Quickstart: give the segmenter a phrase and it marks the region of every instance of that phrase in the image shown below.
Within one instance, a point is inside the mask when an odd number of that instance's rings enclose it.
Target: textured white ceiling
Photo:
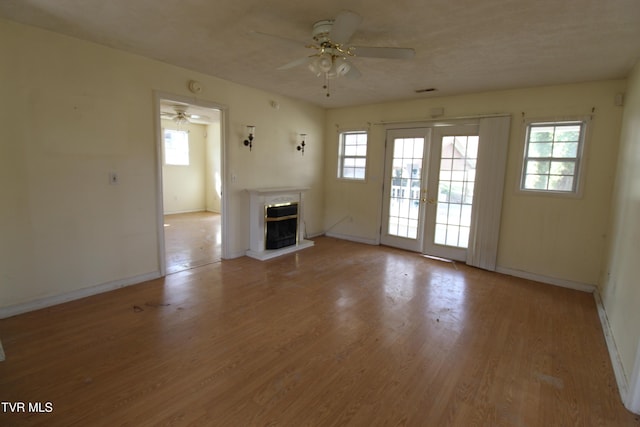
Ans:
[[[253,87],[308,101],[326,107],[338,107],[402,99],[411,99],[481,91],[626,77],[640,54],[640,0],[324,0],[319,2],[280,0],[184,0],[177,2],[150,0],[1,0],[0,16],[159,60]],[[332,80],[331,97],[327,98],[322,88],[323,81],[303,66],[287,70],[277,70],[279,66],[312,53],[304,44],[311,42],[311,28],[315,21],[332,18],[345,9],[361,14],[363,20],[351,41],[354,45],[410,47],[417,51],[413,60],[352,59],[363,75],[358,79]],[[252,35],[251,31],[272,34],[300,42],[295,44]],[[436,92],[416,94],[416,89],[437,88]]]

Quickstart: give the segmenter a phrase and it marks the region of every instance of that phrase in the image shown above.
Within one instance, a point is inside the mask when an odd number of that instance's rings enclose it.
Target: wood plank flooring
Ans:
[[[209,212],[194,212],[189,213],[165,215],[164,220],[166,267],[167,274],[173,273],[219,261],[221,257],[221,215]]]
[[[264,262],[244,257],[190,269],[160,279],[0,321],[0,333],[7,360],[0,363],[0,401],[51,403],[51,413],[0,413],[0,426],[400,426],[640,426],[639,417],[627,412],[621,404],[592,295],[474,269],[464,265],[431,260],[409,252],[320,237],[312,248]]]

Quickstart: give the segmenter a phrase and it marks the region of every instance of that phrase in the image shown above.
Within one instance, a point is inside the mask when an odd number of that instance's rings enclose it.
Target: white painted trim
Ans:
[[[11,317],[20,314],[60,304],[98,294],[133,285],[161,277],[159,270],[141,275],[105,283],[61,294],[43,298],[20,304],[0,308],[0,319]]]
[[[546,276],[519,270],[502,267],[498,266],[495,271],[500,273],[531,280],[556,286],[577,290],[590,293],[594,292],[597,289],[595,285],[563,279]]]
[[[380,245],[379,239],[370,239],[354,236],[343,234],[331,232],[327,232],[324,234],[328,237],[330,237],[345,240],[366,244],[373,245]]]
[[[160,106],[161,100],[170,100],[195,105],[206,108],[220,110],[220,154],[221,158],[220,171],[222,188],[221,229],[221,259],[230,259],[238,256],[230,252],[228,223],[227,219],[229,207],[228,187],[226,175],[227,165],[227,157],[226,148],[229,125],[229,116],[227,106],[198,98],[178,95],[154,90],[154,115],[156,135],[156,215],[157,219],[158,259],[161,276],[166,275],[165,247],[163,218],[164,214],[162,178],[162,132]]]
[[[638,347],[636,351],[636,359],[634,365],[633,372],[631,376],[628,392],[624,401],[626,408],[632,412],[640,415],[640,341]]]
[[[627,380],[622,363],[614,338],[602,300],[598,290],[596,289],[593,293],[600,321],[614,372],[618,388],[622,401],[625,402],[625,398],[628,394],[628,385]]]

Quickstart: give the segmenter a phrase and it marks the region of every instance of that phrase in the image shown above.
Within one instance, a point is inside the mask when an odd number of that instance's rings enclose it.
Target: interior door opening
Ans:
[[[159,115],[159,173],[160,203],[158,215],[161,230],[159,230],[160,248],[159,259],[163,275],[180,271],[222,260],[224,247],[222,190],[224,186],[222,169],[223,147],[223,109],[208,103],[168,96],[158,98]]]

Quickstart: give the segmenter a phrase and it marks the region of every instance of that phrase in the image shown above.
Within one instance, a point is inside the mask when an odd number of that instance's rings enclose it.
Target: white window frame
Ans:
[[[173,129],[163,129],[163,145],[162,143],[163,150],[164,164],[170,166],[190,166],[190,153],[189,132],[181,130]],[[167,144],[167,139],[166,137],[167,133],[183,133],[186,137],[186,163],[183,161],[179,162],[175,162],[170,159],[170,156],[167,155],[168,151]],[[184,157],[185,153],[181,153]]]
[[[547,195],[570,197],[581,197],[582,193],[586,147],[588,138],[589,124],[591,117],[586,117],[582,116],[578,117],[568,117],[548,119],[528,119],[523,122],[523,139],[522,161],[520,171],[520,177],[518,185],[518,190],[524,194]],[[581,130],[576,157],[540,157],[541,160],[547,159],[551,161],[558,159],[575,161],[575,168],[573,176],[573,186],[572,190],[562,190],[525,188],[525,182],[527,174],[527,163],[532,157],[528,156],[530,130],[532,126],[561,126],[570,124],[581,124]]]
[[[367,178],[368,160],[367,162],[368,154],[369,136],[367,130],[358,129],[360,130],[345,130],[339,132],[337,179],[355,182],[365,182]],[[348,135],[354,135],[354,134],[366,136],[365,149],[365,155],[345,155],[345,137]],[[345,159],[364,159],[364,177],[354,177],[344,176],[344,169]]]

